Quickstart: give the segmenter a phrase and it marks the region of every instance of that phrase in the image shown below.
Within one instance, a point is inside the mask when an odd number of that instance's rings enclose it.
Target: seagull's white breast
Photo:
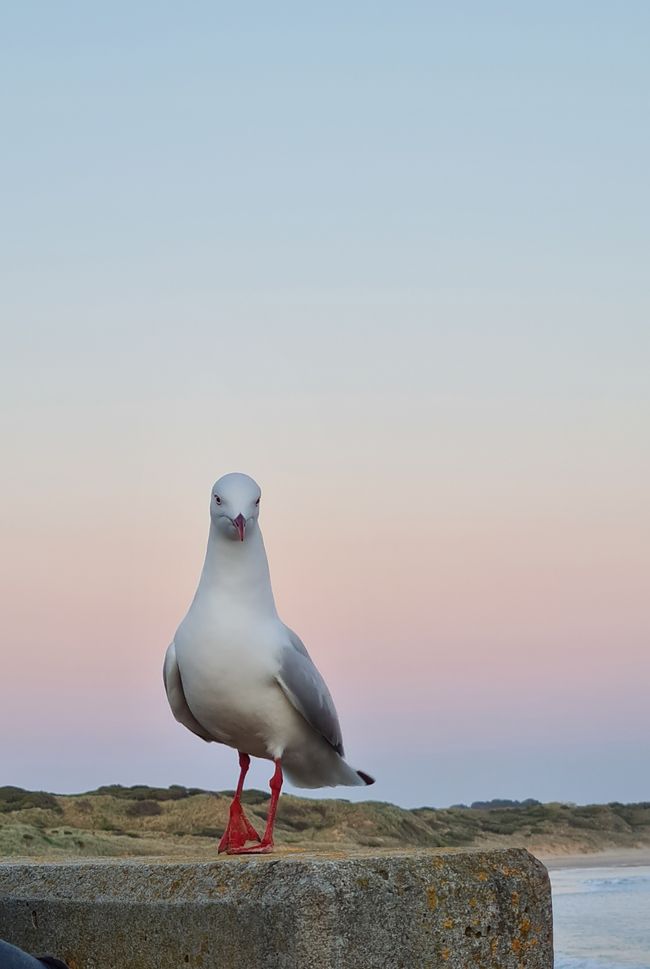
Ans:
[[[272,616],[259,614],[215,596],[196,600],[174,637],[176,656],[187,702],[195,718],[219,740],[253,756],[264,757],[279,756],[300,725],[300,719],[275,680],[278,669],[279,620]]]

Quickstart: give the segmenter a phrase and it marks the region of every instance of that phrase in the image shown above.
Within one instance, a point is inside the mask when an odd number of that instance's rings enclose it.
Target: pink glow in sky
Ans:
[[[594,409],[587,422],[581,407],[541,408],[535,396],[504,407],[491,387],[488,402],[455,402],[432,391],[367,396],[361,367],[358,401],[288,393],[263,401],[267,378],[256,404],[239,398],[233,371],[220,389],[196,399],[80,406],[80,400],[35,410],[13,452],[4,525],[5,700],[3,708],[7,782],[67,790],[113,781],[232,786],[233,754],[225,748],[206,747],[172,721],[162,690],[160,668],[164,651],[190,601],[203,559],[211,481],[225,470],[242,469],[255,475],[263,487],[262,522],[280,614],[305,640],[337,700],[350,759],[377,775],[376,797],[412,803],[445,803],[491,795],[587,798],[641,797],[642,780],[620,772],[620,750],[633,754],[650,727],[648,708],[647,509],[642,485],[645,459],[612,424],[612,402]],[[621,428],[633,416],[617,403]],[[99,394],[110,381],[108,373],[99,379]],[[423,354],[432,337],[421,332]],[[263,764],[253,782],[264,782]]]

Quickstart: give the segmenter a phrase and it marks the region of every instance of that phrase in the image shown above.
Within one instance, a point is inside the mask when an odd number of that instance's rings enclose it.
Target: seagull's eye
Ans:
[[[222,502],[220,497],[216,494],[214,495],[217,505],[220,505]]]
[[[260,502],[260,497],[258,497],[255,503],[256,506],[259,506]]]

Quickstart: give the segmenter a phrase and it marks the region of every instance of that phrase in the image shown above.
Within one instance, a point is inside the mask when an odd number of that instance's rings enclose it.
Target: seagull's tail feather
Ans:
[[[362,771],[357,770],[357,774],[365,785],[371,785],[375,783],[375,779],[373,777]]]
[[[294,786],[301,788],[315,788],[332,786],[362,786],[374,783],[374,779],[364,772],[353,768],[324,740],[314,738],[312,743],[301,745],[300,749],[288,748],[282,756],[282,768],[288,778]]]

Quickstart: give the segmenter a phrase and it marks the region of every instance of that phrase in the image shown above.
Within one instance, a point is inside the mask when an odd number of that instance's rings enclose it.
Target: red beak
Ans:
[[[244,540],[246,522],[242,514],[240,514],[234,519],[233,523],[237,529],[241,542],[245,541]]]

